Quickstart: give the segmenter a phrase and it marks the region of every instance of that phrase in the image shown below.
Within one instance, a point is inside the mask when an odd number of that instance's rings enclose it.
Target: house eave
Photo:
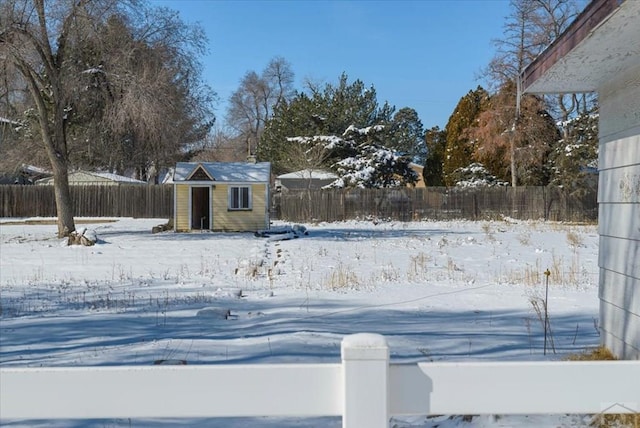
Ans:
[[[603,83],[627,69],[640,63],[640,1],[630,0],[593,0],[568,28],[524,70],[521,77],[523,90],[529,93],[541,94],[550,93],[577,93],[597,91]]]

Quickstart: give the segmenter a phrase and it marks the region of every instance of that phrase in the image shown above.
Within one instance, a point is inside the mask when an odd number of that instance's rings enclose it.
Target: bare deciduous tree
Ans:
[[[230,126],[235,129],[237,134],[245,144],[248,156],[255,154],[266,122],[271,116],[275,108],[283,102],[290,99],[293,94],[294,75],[289,63],[282,57],[273,58],[259,76],[255,71],[248,71],[241,81],[239,87],[230,97],[226,119]]]
[[[112,16],[105,24],[100,39],[94,41],[89,47],[101,54],[90,60],[100,66],[92,68],[87,79],[90,90],[83,106],[85,111],[94,111],[97,103],[101,108],[100,114],[87,115],[92,123],[92,136],[87,136],[86,117],[81,118],[78,136],[80,142],[73,151],[84,156],[77,161],[121,172],[134,170],[139,178],[152,181],[158,169],[171,165],[206,137],[213,123],[213,114],[210,106],[214,96],[210,89],[201,83],[199,67],[193,58],[203,52],[205,40],[200,28],[185,25],[178,19],[176,14],[166,9],[144,9],[136,27],[129,27],[127,16]],[[103,142],[93,153],[89,153],[90,146],[81,141]]]
[[[196,151],[190,159],[191,161],[206,162],[238,162],[246,160],[246,152],[242,143],[237,140],[232,130],[216,125],[204,141],[202,146]]]
[[[187,141],[195,134],[204,132],[212,120],[206,120],[206,91],[197,94],[198,66],[192,53],[204,47],[202,30],[185,26],[175,14],[165,9],[147,9],[144,3],[133,0],[7,0],[0,4],[0,55],[10,66],[2,70],[17,70],[19,76],[5,79],[6,84],[26,87],[29,95],[27,103],[34,113],[20,119],[30,120],[45,151],[53,173],[58,220],[58,235],[67,235],[75,229],[73,208],[68,181],[68,172],[76,153],[87,147],[91,150],[101,148],[106,152],[115,153],[128,144],[143,142],[142,150],[152,152],[152,163],[164,161],[168,151],[174,154],[178,140]],[[198,113],[185,118],[178,113],[185,110]],[[88,143],[93,141],[102,141],[102,147]],[[125,151],[125,156],[141,153]]]
[[[3,56],[15,66],[28,90],[36,112],[37,126],[53,172],[55,187],[55,195],[58,217],[58,236],[65,236],[75,230],[73,211],[68,179],[69,153],[66,136],[68,111],[70,94],[65,89],[69,80],[76,80],[72,62],[68,55],[73,44],[79,42],[78,35],[91,31],[90,27],[83,25],[88,1],[68,2],[59,1],[45,4],[45,0],[12,0],[3,6],[0,28],[0,49]]]
[[[479,131],[484,134],[484,141],[492,141],[492,145],[505,150],[510,161],[511,181],[512,186],[517,186],[519,165],[525,157],[522,142],[532,138],[530,135],[520,135],[524,132],[532,130],[522,126],[524,120],[530,120],[534,117],[522,118],[522,96],[520,84],[520,77],[525,67],[546,47],[561,34],[577,14],[579,0],[510,0],[512,13],[507,17],[504,29],[504,38],[494,41],[497,51],[484,73],[494,86],[503,92],[502,96],[497,97],[492,106],[484,115],[484,122],[473,131],[477,136]],[[559,96],[555,103],[564,119],[575,109],[566,102],[575,98]],[[504,98],[505,89],[515,85],[515,90],[505,91],[512,96],[511,100]],[[555,141],[550,140],[545,143],[550,147]],[[511,118],[505,116],[506,111],[512,112]],[[487,134],[492,127],[496,127],[491,135]],[[545,106],[539,110],[548,110]],[[529,128],[536,125],[529,124]],[[514,108],[509,108],[510,103]],[[505,138],[508,144],[504,144]]]
[[[498,88],[510,81],[515,81],[527,65],[564,31],[577,14],[582,0],[510,0],[511,14],[505,18],[503,38],[494,40],[496,53],[483,73],[486,78],[493,84],[492,89]]]

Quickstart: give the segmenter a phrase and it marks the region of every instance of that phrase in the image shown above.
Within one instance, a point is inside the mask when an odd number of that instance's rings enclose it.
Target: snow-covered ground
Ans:
[[[18,219],[0,219],[0,367],[131,365],[150,365],[160,360],[185,360],[189,365],[219,363],[339,362],[341,338],[351,333],[374,332],[387,336],[393,362],[442,361],[500,361],[557,359],[598,345],[597,250],[597,226],[507,220],[480,222],[357,222],[307,224],[309,235],[297,239],[274,240],[245,233],[150,234],[152,226],[164,223],[165,219],[116,219],[112,222],[92,221],[78,225],[95,231],[100,239],[94,247],[68,247],[55,237],[55,225],[15,223]],[[579,426],[589,423],[587,417],[561,415],[528,417],[475,417],[469,422],[459,417],[418,417],[393,419],[392,427]],[[222,427],[340,427],[340,418],[281,419],[263,418],[180,421],[184,425]],[[1,421],[8,426],[66,426],[83,427],[158,426],[159,420],[97,420],[93,421]],[[552,334],[546,356],[543,352],[543,326],[541,318],[547,268],[549,275],[548,304]],[[163,421],[166,427],[179,421]]]

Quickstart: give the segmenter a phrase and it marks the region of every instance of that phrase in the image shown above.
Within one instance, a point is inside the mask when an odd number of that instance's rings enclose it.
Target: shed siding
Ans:
[[[235,210],[230,212],[228,209],[228,191],[229,185],[216,185],[213,198],[213,229],[223,231],[254,231],[268,228],[266,208],[267,208],[267,189],[265,183],[251,185],[252,189],[252,209],[248,211]]]
[[[175,196],[176,200],[175,209],[175,219],[174,219],[176,231],[187,231],[190,229],[189,218],[189,200],[190,186],[186,184],[184,185],[176,185],[175,190]]]
[[[604,344],[620,357],[626,359],[640,359],[640,65],[613,79],[599,90],[600,116],[599,188],[598,193],[600,246],[599,250],[600,284],[600,322]]]
[[[225,217],[228,209],[228,185],[221,184],[217,184],[214,188],[212,193],[213,215],[212,230],[224,230],[223,226]]]

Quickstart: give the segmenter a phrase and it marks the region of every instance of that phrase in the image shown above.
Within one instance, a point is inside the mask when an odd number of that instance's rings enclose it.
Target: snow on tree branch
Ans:
[[[330,135],[323,135],[307,137],[296,137],[286,138],[290,142],[315,147],[321,145],[323,149],[331,153],[328,157],[330,161],[328,167],[340,177],[326,187],[333,188],[355,187],[364,188],[382,188],[402,186],[408,184],[413,184],[418,180],[418,176],[410,166],[410,158],[399,154],[383,145],[385,126],[377,125],[361,128],[351,125],[344,132],[341,137]]]

